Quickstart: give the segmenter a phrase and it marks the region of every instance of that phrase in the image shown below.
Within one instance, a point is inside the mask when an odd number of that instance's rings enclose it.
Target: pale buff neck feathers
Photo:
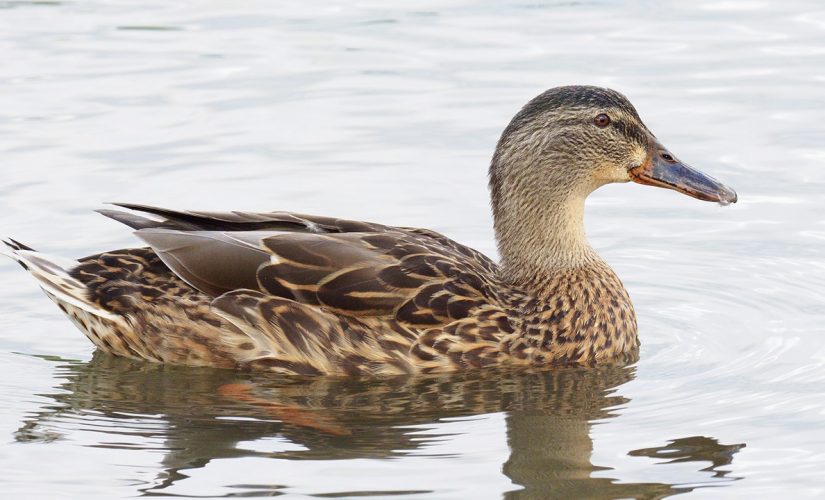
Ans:
[[[560,272],[582,267],[592,266],[603,262],[587,241],[583,222],[585,198],[595,189],[604,184],[588,173],[587,156],[583,158],[552,150],[553,142],[565,139],[546,132],[542,135],[529,130],[503,134],[491,166],[491,188],[495,230],[501,261],[502,276],[507,282],[524,286],[528,284],[541,285],[542,281],[551,279]]]

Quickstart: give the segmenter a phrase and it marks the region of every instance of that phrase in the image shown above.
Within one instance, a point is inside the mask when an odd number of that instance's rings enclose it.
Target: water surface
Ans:
[[[652,131],[681,158],[737,188],[741,202],[725,208],[637,184],[603,187],[590,198],[585,222],[592,242],[624,280],[636,305],[642,343],[641,360],[629,366],[516,373],[504,371],[366,381],[293,379],[151,365],[101,356],[11,262],[0,263],[0,479],[3,497],[98,498],[150,495],[206,497],[245,496],[432,498],[657,498],[682,492],[695,497],[822,497],[825,491],[825,198],[825,7],[814,1],[648,2],[365,2],[124,2],[0,1],[0,235],[11,235],[43,251],[73,257],[136,244],[129,230],[90,212],[106,201],[129,201],[192,209],[290,210],[433,228],[495,256],[484,175],[500,130],[524,102],[551,85],[582,83],[612,86],[629,96]]]

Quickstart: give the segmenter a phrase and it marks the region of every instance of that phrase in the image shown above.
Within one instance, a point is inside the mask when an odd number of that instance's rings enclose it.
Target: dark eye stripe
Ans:
[[[613,127],[617,129],[623,136],[632,141],[642,144],[646,144],[647,140],[643,130],[638,125],[620,120],[616,120],[612,122]]]
[[[627,122],[621,116],[611,120],[610,125],[629,140],[637,143],[643,145],[647,144],[648,139],[644,132],[644,128],[635,122]],[[585,118],[580,116],[573,118],[567,118],[554,121],[552,125],[558,129],[562,129],[568,127],[580,127],[585,123],[593,124],[593,118]],[[503,132],[502,139],[506,139],[526,125],[532,123],[514,119]]]

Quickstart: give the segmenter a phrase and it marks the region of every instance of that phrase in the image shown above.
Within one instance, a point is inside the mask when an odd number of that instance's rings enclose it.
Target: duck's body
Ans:
[[[46,291],[98,348],[112,354],[167,363],[270,370],[283,373],[351,375],[446,371],[457,368],[517,363],[592,362],[631,352],[636,348],[636,324],[630,299],[616,276],[606,265],[573,269],[557,275],[552,289],[542,298],[502,283],[498,266],[484,255],[432,231],[283,213],[265,214],[194,214],[131,206],[162,215],[157,221],[114,210],[105,214],[132,225],[154,248],[126,249],[88,257],[67,268],[65,275],[40,254],[18,248],[14,253],[41,281]],[[199,252],[208,256],[199,268]]]
[[[641,123],[629,123],[636,112],[615,92],[591,87],[554,88],[530,103],[516,116],[499,143],[491,170],[494,215],[502,262],[500,266],[478,252],[433,231],[286,213],[207,213],[181,212],[135,205],[120,205],[133,212],[107,211],[103,213],[132,227],[151,247],[110,252],[61,264],[11,240],[11,255],[33,274],[47,293],[99,349],[116,355],[176,364],[267,370],[288,374],[364,375],[446,371],[467,367],[510,364],[592,363],[634,354],[638,346],[635,316],[629,296],[617,276],[585,241],[581,218],[585,196],[601,184],[626,180],[660,181],[694,196],[708,198],[707,185],[683,187],[650,173],[660,166],[638,150],[650,151],[652,138]],[[574,134],[559,135],[557,128],[543,140],[534,139],[544,120],[569,121],[582,109],[590,115],[593,107],[610,109],[621,136],[636,142],[620,151],[614,145],[583,155],[590,169],[568,170],[570,182],[547,165],[560,162],[581,139]],[[735,195],[719,184],[716,201],[735,201]],[[611,157],[630,163],[617,168],[602,160]]]

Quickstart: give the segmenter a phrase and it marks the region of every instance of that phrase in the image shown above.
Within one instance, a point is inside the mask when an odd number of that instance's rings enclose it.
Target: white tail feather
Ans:
[[[70,271],[78,265],[77,261],[45,255],[36,251],[19,249],[20,245],[3,240],[4,245],[2,252],[22,265],[37,279],[40,285],[49,296],[60,302],[64,302],[101,318],[113,320],[121,319],[117,315],[102,309],[97,305],[89,301],[86,294],[87,289],[85,285],[71,276]]]

